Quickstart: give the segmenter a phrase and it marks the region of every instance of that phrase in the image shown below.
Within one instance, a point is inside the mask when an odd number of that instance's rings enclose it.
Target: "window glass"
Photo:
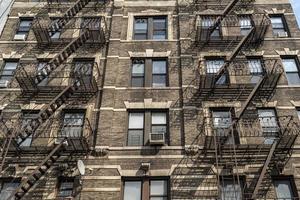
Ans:
[[[285,72],[288,82],[289,85],[298,85],[300,84],[300,80],[298,68],[297,63],[295,59],[282,59],[282,61]]]
[[[282,17],[276,17],[274,16],[269,19],[271,19],[271,23],[273,28],[284,28],[284,26],[283,22]]]
[[[60,183],[58,195],[60,197],[71,197],[73,194],[74,180],[62,180]]]
[[[24,129],[27,125],[31,123],[32,120],[37,119],[39,111],[33,110],[32,111],[24,112],[22,115],[22,128],[20,129],[24,130]],[[22,147],[27,147],[31,146],[32,139],[32,135],[31,135],[27,137],[26,140],[25,140],[19,145]]]
[[[2,187],[1,189],[0,196],[0,200],[8,200],[8,199],[15,191],[19,185],[21,183],[17,182],[3,182],[1,186]]]
[[[128,140],[128,146],[139,146],[143,145],[144,129],[144,113],[129,113],[129,121]]]
[[[141,189],[142,185],[141,181],[126,181],[124,184],[124,198],[122,199],[127,200],[141,200],[141,196],[142,194]]]
[[[209,74],[214,74],[218,73],[224,64],[224,60],[220,59],[216,59],[218,60],[206,60],[206,72]],[[217,84],[221,85],[226,83],[227,82],[227,78],[226,74],[223,74],[219,79],[218,81],[217,79]]]
[[[58,25],[58,20],[59,22],[60,18],[52,18],[52,25],[51,23],[52,28],[50,29],[55,30],[57,31],[53,32],[52,31],[51,38],[54,39],[59,39],[61,34],[61,30]]]
[[[203,29],[208,29],[213,26],[214,26],[215,20],[211,17],[202,17],[201,20],[201,25],[205,28]],[[219,37],[220,35],[220,28],[219,26],[217,27],[216,28],[210,36],[215,37]]]
[[[140,129],[144,127],[144,113],[130,113],[129,116],[129,128],[132,129]]]
[[[29,32],[30,28],[32,24],[33,19],[32,21],[32,19],[28,19],[24,20],[26,19],[21,19],[19,26],[19,27],[18,31],[21,32]]]
[[[167,125],[166,113],[162,113],[152,112],[152,133],[155,134],[155,133],[159,134],[164,133],[165,135],[166,131]]]
[[[93,67],[94,61],[90,60],[76,60],[74,63],[74,67],[76,68],[73,70],[81,75],[86,76],[91,76],[92,74]]]
[[[292,192],[292,189],[291,184],[289,180],[278,180],[274,181],[274,182],[277,198],[282,199],[292,199],[294,196]]]
[[[152,72],[152,86],[155,87],[164,87],[166,86],[167,72],[166,65],[167,65],[166,61],[153,61]]]
[[[18,65],[18,62],[5,62],[4,68],[3,68],[1,76],[1,80],[7,80],[7,81],[11,80]]]
[[[232,180],[223,180],[222,182],[221,180],[222,186],[221,194],[222,198],[220,199],[225,200],[232,200],[243,199],[241,187],[236,180],[235,182]]]
[[[144,85],[144,81],[145,65],[144,60],[134,60],[133,63],[132,69],[131,86],[134,87],[143,87]]]
[[[147,18],[137,18],[136,20],[135,18],[134,32],[135,34],[134,39],[138,40],[147,39],[148,29],[148,22]]]
[[[247,35],[251,29],[252,27],[251,20],[250,16],[241,16],[240,18],[240,22],[241,34],[243,35]]]
[[[272,144],[274,140],[277,136],[278,132],[278,127],[276,114],[274,109],[259,109],[258,111],[258,115],[261,127],[262,127],[263,134],[265,138],[265,144]]]
[[[283,64],[286,72],[297,72],[298,70],[297,66],[296,61],[295,59],[282,59]]]
[[[154,18],[153,21],[153,39],[166,39],[166,19],[164,18]]]
[[[163,180],[154,180],[150,181],[150,200],[167,200],[168,191],[167,186],[167,181]]]
[[[71,113],[66,113],[64,114],[63,129],[60,136],[63,137],[79,137],[82,135],[82,131],[84,122],[84,118],[85,114],[80,112],[80,113],[73,112],[75,113],[69,112]]]
[[[231,115],[230,111],[213,111],[213,123],[215,128],[226,128],[230,127],[230,126],[232,122]]]
[[[248,65],[251,76],[251,83],[256,83],[261,79],[263,71],[262,64],[260,59],[249,59],[248,61]]]

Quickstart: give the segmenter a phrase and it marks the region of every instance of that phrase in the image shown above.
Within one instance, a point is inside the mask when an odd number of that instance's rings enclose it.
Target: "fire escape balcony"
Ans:
[[[193,0],[192,5],[195,6],[197,11],[213,10],[217,12],[220,11],[224,11],[228,5],[233,4],[234,2],[235,8],[233,9],[237,10],[244,9],[248,9],[252,8],[254,0]]]
[[[199,87],[198,98],[202,100],[216,100],[220,99],[234,101],[245,101],[250,95],[257,85],[260,84],[256,89],[255,94],[258,99],[258,95],[262,98],[270,97],[275,89],[280,76],[282,72],[281,62],[279,60],[271,59],[265,60],[255,59],[251,60],[243,59],[236,59],[229,64],[226,70],[220,78],[218,75],[218,71],[224,63],[214,63],[212,66],[208,63],[200,63],[199,78]]]
[[[241,48],[244,49],[258,46],[263,40],[267,29],[270,23],[270,22],[267,16],[263,14],[256,14],[252,15],[228,15],[224,17],[220,15],[196,15],[196,35],[195,40],[196,44],[202,48],[213,49],[218,50],[224,52],[231,51],[237,47],[244,38],[247,40]]]
[[[245,165],[254,161],[258,163],[262,163],[269,152],[271,147],[275,141],[277,143],[275,151],[277,156],[282,155],[284,159],[292,152],[292,148],[297,138],[300,133],[298,120],[291,116],[281,116],[276,118],[272,117],[259,117],[255,119],[243,119],[236,121],[226,118],[208,118],[206,122],[205,130],[205,137],[204,148],[206,152],[210,152],[211,154],[218,148],[218,154],[224,155],[223,159],[218,161],[220,166],[226,165],[226,161],[228,161],[234,157],[239,160],[238,165]],[[232,147],[233,144],[235,147],[235,156]],[[216,149],[215,145],[219,146]]]
[[[94,94],[98,89],[98,85],[97,81],[100,77],[100,73],[99,68],[97,63],[93,62],[81,62],[67,63],[63,64],[56,70],[47,76],[48,64],[41,66],[37,63],[32,62],[28,63],[22,63],[19,64],[15,77],[18,84],[24,91],[29,93],[38,90],[41,95],[44,92],[59,92],[68,86],[76,86],[76,92],[79,93]],[[42,80],[42,81],[38,83],[38,80]]]

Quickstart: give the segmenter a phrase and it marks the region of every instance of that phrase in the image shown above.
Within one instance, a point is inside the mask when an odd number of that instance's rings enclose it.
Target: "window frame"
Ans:
[[[57,137],[62,139],[63,138],[67,137],[74,138],[81,138],[84,134],[84,128],[86,121],[85,122],[86,114],[86,110],[84,109],[64,109],[62,113],[61,130],[59,132]],[[71,136],[69,135],[65,135],[63,132],[66,127],[71,127],[65,125],[65,115],[68,114],[76,114],[81,113],[84,115],[83,116],[82,118],[83,122],[80,126],[76,126],[74,127],[81,127],[80,135],[76,136],[69,137]]]
[[[282,64],[284,71],[287,82],[287,85],[291,86],[300,85],[298,84],[290,84],[288,78],[287,74],[291,73],[296,74],[297,72],[299,80],[300,83],[300,62],[298,56],[282,56],[281,58]],[[285,69],[284,62],[283,63],[284,59],[293,59],[295,61],[296,67],[298,71],[290,72],[287,73]]]
[[[18,187],[21,183],[22,178],[16,177],[18,178],[14,178],[2,177],[4,178],[0,178],[0,195],[3,189],[3,185],[6,183],[19,183]],[[15,190],[17,188],[16,186]]]
[[[239,16],[239,20],[241,35],[246,35],[250,32],[251,28],[253,28],[255,26],[252,15],[248,15],[247,14],[243,15],[239,15],[238,18]],[[241,21],[244,17],[245,20],[245,18],[249,18],[251,26],[252,27],[246,28],[244,28],[246,27],[242,25]],[[246,32],[247,30],[248,32],[247,34],[243,34],[243,32]]]
[[[264,61],[262,56],[249,56],[251,57],[246,57],[248,65],[248,67],[247,65],[251,78],[250,82],[255,84],[260,80],[253,80],[255,79],[259,77],[259,78],[263,78],[262,77],[266,72],[265,66],[264,65]],[[261,72],[251,72],[251,68],[250,61],[253,60],[259,60],[261,69]]]
[[[229,107],[210,107],[210,113],[213,127],[214,125],[214,120],[213,113],[216,112],[226,112],[230,113],[231,124],[228,127],[232,126],[232,123],[235,118],[235,111]],[[233,139],[235,144],[240,144],[240,140],[239,133],[233,129],[234,131],[234,137]],[[231,144],[230,140],[231,136],[231,134],[226,141],[226,144]],[[212,135],[213,134],[218,133],[214,131],[219,128],[216,128],[218,127],[214,128],[213,129]],[[219,137],[225,137],[224,135],[220,135],[218,134]],[[221,130],[226,128],[222,128],[220,127]]]
[[[76,182],[75,184],[76,178],[74,177],[65,177],[62,176],[58,177],[58,180],[56,186],[56,190],[55,194],[56,192],[55,196],[58,200],[62,200],[66,198],[71,197],[71,198],[75,196],[75,192],[76,186],[75,188],[76,184],[75,186]],[[61,192],[60,188],[63,181],[70,182],[72,181],[73,183],[72,193],[71,196],[60,196],[60,192]]]
[[[273,36],[278,37],[278,32],[275,33],[274,30],[280,30],[284,29],[282,30],[287,33],[287,37],[291,37],[288,25],[286,21],[286,19],[284,15],[285,14],[273,14],[269,15],[270,18],[275,17],[280,17],[282,21],[283,28],[274,28],[272,23],[271,21],[272,32]]]
[[[36,119],[38,114],[41,111],[39,110],[22,110],[22,117],[21,119],[22,121],[22,127],[24,127],[28,124],[29,120],[31,120]],[[26,148],[27,146],[27,148],[32,146],[33,139],[31,134],[29,137],[20,144],[20,147],[24,148],[24,147]],[[29,145],[24,145],[23,143],[29,140],[30,138]],[[27,116],[25,118],[25,115],[29,115]],[[36,115],[36,117],[33,116]],[[23,123],[27,123],[25,124],[23,124]],[[24,130],[24,128],[21,129]]]
[[[205,64],[205,72],[207,76],[211,76],[213,79],[214,81],[214,74],[215,76],[218,72],[218,71],[216,72],[210,72],[209,74],[208,70],[208,66],[207,61],[221,61],[221,60],[223,61],[223,65],[220,66],[219,70],[223,67],[222,66],[226,63],[226,61],[225,57],[215,57],[211,56],[213,57],[206,57],[204,58]],[[225,72],[216,82],[216,85],[221,86],[227,85],[230,84],[230,76],[227,68]],[[217,83],[222,79],[220,78],[225,77],[225,79],[224,83]],[[213,69],[212,69],[213,71],[215,70]]]
[[[3,76],[8,77],[10,77],[9,81],[8,79],[9,82],[12,81],[13,77],[14,78],[16,70],[18,69],[19,63],[19,59],[3,59],[3,62],[1,68],[0,81],[1,81]],[[3,73],[5,70],[6,63],[17,63],[17,65],[15,69],[11,72],[13,74],[11,75],[3,75]],[[6,80],[5,78],[4,80]]]
[[[222,181],[225,181],[231,179],[234,184],[233,180],[236,180],[236,183],[238,178],[240,183],[241,193],[242,199],[243,199],[245,195],[244,196],[244,192],[243,188],[244,189],[246,185],[246,177],[244,175],[240,176],[237,177],[237,175],[233,175],[229,176],[230,175],[226,176],[220,176],[220,184],[224,182]],[[224,200],[223,197],[222,192],[223,194],[223,185],[219,185],[221,188],[221,199]],[[225,179],[227,180],[222,180]]]
[[[299,195],[298,194],[296,185],[295,180],[293,175],[281,175],[277,176],[273,176],[272,178],[272,181],[274,189],[274,192],[276,196],[276,199],[277,197],[278,199],[277,194],[275,183],[277,181],[289,181],[291,188],[291,192],[293,196],[293,199],[299,199]]]
[[[154,176],[152,177],[146,176],[142,177],[122,177],[121,197],[121,200],[125,200],[124,196],[125,188],[125,182],[140,181],[141,183],[141,199],[139,200],[143,200],[145,199],[150,200],[151,198],[151,192],[150,194],[151,188],[151,181],[166,181],[167,185],[167,200],[171,200],[171,189],[170,187],[171,185],[169,176]]]
[[[278,116],[277,111],[275,107],[264,107],[260,108],[257,108],[257,116],[260,124],[259,124],[262,129],[262,137],[266,139],[264,140],[271,139],[272,141],[272,138],[278,138],[281,133],[280,132],[280,123],[278,121]],[[267,129],[277,128],[279,130],[275,132],[269,131],[264,131],[264,129],[262,125],[262,122],[260,120],[261,117],[259,115],[259,110],[263,111],[264,110],[273,110],[274,112],[275,122],[277,126],[271,126],[273,127],[268,126]],[[268,144],[270,143],[266,143],[264,144]],[[270,134],[271,132],[271,136]],[[266,134],[268,135],[265,135]]]
[[[130,110],[127,110],[127,129],[126,142],[125,146],[134,147],[150,146],[149,145],[149,136],[152,131],[152,113],[165,113],[166,115],[166,126],[165,141],[164,145],[169,145],[169,136],[170,138],[169,129],[169,110],[167,109],[134,109]],[[128,145],[129,137],[129,127],[130,113],[144,113],[143,136],[143,144],[138,146]]]
[[[158,58],[160,57],[153,57],[149,58],[132,58],[131,61],[130,79],[129,83],[130,87],[137,87],[139,88],[150,87],[155,89],[160,88],[164,88],[169,87],[169,63],[168,58],[164,57]],[[144,62],[144,72],[143,76],[133,76],[133,65],[135,60],[139,61],[140,60]],[[154,74],[153,71],[153,63],[156,61],[164,61],[166,65],[166,71],[163,75],[161,74]],[[155,86],[153,85],[154,81],[153,76],[155,76],[156,75],[161,75],[165,77],[165,86]],[[143,86],[133,86],[133,78],[139,78],[137,77],[142,77],[143,79]]]
[[[14,38],[17,35],[25,35],[25,37],[24,41],[26,41],[28,37],[30,31],[32,27],[34,18],[32,17],[19,17],[19,19],[17,27],[15,31]],[[20,31],[20,26],[22,21],[31,21],[31,23],[29,27],[28,26],[28,31]],[[15,38],[14,40],[16,40]]]
[[[157,16],[152,15],[150,16],[134,16],[133,19],[133,38],[131,39],[138,41],[148,40],[161,41],[168,40],[168,16],[166,15],[157,15]],[[154,19],[164,19],[165,21],[165,29],[161,29],[164,30],[165,30],[165,38],[163,39],[154,39]],[[140,19],[145,20],[146,18],[147,22],[147,27],[145,35],[146,35],[146,38],[140,39],[139,40],[136,36],[136,21]]]

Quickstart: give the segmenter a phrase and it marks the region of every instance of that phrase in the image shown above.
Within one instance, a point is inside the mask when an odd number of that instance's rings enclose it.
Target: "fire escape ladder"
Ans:
[[[17,134],[16,139],[18,146],[34,133],[41,124],[51,117],[58,108],[65,103],[67,99],[71,96],[78,87],[75,85],[79,83],[78,82],[74,82],[76,83],[67,87],[61,92],[48,104],[39,112],[38,117],[34,120],[30,121],[30,123],[26,125],[24,129],[20,132]],[[38,135],[34,135],[34,137],[38,137]]]
[[[246,101],[243,105],[240,111],[237,115],[236,117],[238,121],[244,113],[247,108],[259,90],[263,85],[266,80],[266,76],[268,75],[264,74],[261,78],[256,84],[254,88],[251,92]]]
[[[217,74],[216,74],[212,85],[215,86],[218,81],[226,71],[228,67],[233,60],[237,55],[246,43],[249,41],[250,37],[253,33],[255,29],[256,28],[252,27],[248,34],[245,36],[243,38],[235,48],[232,53],[228,59],[220,69]]]
[[[253,192],[252,195],[251,199],[256,199],[256,197],[258,193],[260,186],[263,180],[268,168],[274,154],[275,150],[277,146],[278,140],[274,140],[274,141],[270,149],[269,153],[265,162],[263,166],[259,177],[256,184]]]
[[[17,199],[22,199],[31,188],[39,181],[42,176],[44,176],[51,166],[58,160],[61,155],[60,153],[64,150],[65,143],[66,139],[64,139],[54,148],[40,164],[32,173],[29,177],[20,184],[16,190],[12,193],[8,199],[9,200]]]
[[[53,23],[49,26],[49,35],[50,37],[54,35],[57,31],[63,28],[69,21],[71,19],[87,5],[90,1],[91,0],[77,0],[75,4],[67,10],[61,19]]]
[[[40,83],[46,78],[48,78],[51,73],[57,68],[73,53],[89,39],[90,33],[88,29],[85,29],[80,35],[79,37],[74,39],[61,51],[52,59],[50,60],[48,64],[38,71],[38,73],[34,79],[36,85]]]

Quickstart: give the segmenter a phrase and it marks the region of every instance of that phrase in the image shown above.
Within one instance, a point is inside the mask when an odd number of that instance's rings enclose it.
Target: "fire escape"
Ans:
[[[261,46],[270,22],[267,16],[263,14],[240,15],[232,14],[233,9],[240,3],[246,4],[252,2],[235,0],[229,1],[224,5],[225,0],[216,7],[224,10],[212,12],[209,7],[197,13],[195,41],[197,46],[204,52],[222,52],[227,55],[223,57],[216,53],[214,57],[220,60],[210,65],[209,61],[200,61],[198,74],[199,90],[192,95],[192,102],[216,101],[241,102],[241,107],[234,117],[225,119],[211,116],[204,119],[206,128],[203,153],[207,156],[215,157],[211,161],[217,181],[217,189],[214,198],[222,198],[239,199],[243,198],[250,199],[264,198],[271,183],[270,178],[272,173],[280,174],[291,154],[292,148],[299,133],[299,127],[293,118],[289,116],[275,118],[254,116],[255,118],[243,117],[252,101],[269,100],[274,92],[282,72],[281,61],[273,59],[266,60],[260,59],[249,59],[243,53],[250,49],[255,49]],[[250,185],[243,183],[242,177],[239,173],[239,167],[252,164],[263,164],[260,169],[258,178],[254,178]],[[234,196],[229,196],[222,188],[228,179],[233,182]],[[206,1],[208,6],[218,1]],[[266,139],[268,134],[275,137],[270,140]],[[233,106],[229,111],[233,111]]]
[[[90,97],[98,91],[98,84],[96,80],[100,78],[100,73],[97,63],[66,63],[67,59],[79,48],[88,43],[95,45],[99,48],[103,46],[106,42],[106,29],[104,17],[91,18],[85,21],[85,22],[76,33],[77,37],[54,40],[53,37],[58,31],[64,31],[68,26],[77,13],[79,13],[91,0],[77,0],[63,15],[60,19],[49,23],[45,17],[37,17],[33,24],[33,31],[36,37],[39,49],[49,48],[57,42],[65,45],[53,58],[42,66],[40,66],[36,63],[21,63],[16,72],[15,77],[22,91],[22,95],[30,94],[37,98],[39,95],[52,94],[53,98],[46,102],[39,111],[34,118],[22,125],[22,115],[14,119],[5,120],[1,115],[1,135],[4,139],[1,150],[1,173],[7,166],[6,158],[9,154],[14,155],[19,155],[23,153],[22,144],[31,138],[32,142],[45,138],[51,138],[45,146],[46,150],[44,151],[47,155],[30,175],[25,179],[8,199],[22,199],[27,193],[46,173],[59,159],[64,153],[86,155],[89,151],[92,138],[94,134],[88,119],[80,119],[84,121],[81,127],[68,127],[64,129],[60,123],[58,133],[64,133],[69,130],[75,131],[74,135],[59,134],[53,137],[49,131],[52,125],[58,123],[61,119],[55,120],[54,114],[63,105],[67,104],[71,98],[76,98],[79,96]],[[82,133],[79,135],[79,128]],[[52,3],[52,0],[47,3]]]

